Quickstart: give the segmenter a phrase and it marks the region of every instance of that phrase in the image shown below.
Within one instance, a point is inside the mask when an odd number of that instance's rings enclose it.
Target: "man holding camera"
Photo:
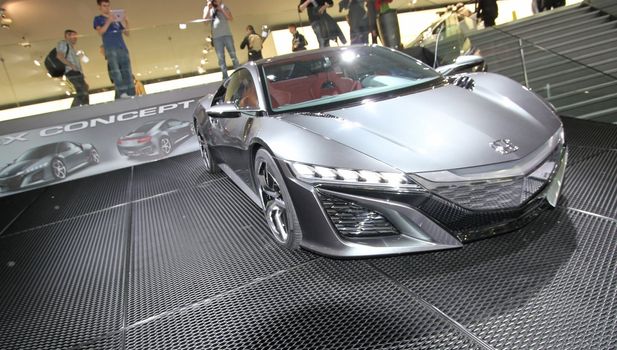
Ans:
[[[234,70],[239,67],[239,62],[237,58],[233,39],[228,22],[233,20],[233,17],[228,7],[222,3],[222,0],[208,0],[207,4],[204,8],[203,13],[203,19],[212,21],[212,39],[218,61],[222,74],[223,80],[227,79],[228,75],[225,59],[225,48],[227,51],[232,60]]]

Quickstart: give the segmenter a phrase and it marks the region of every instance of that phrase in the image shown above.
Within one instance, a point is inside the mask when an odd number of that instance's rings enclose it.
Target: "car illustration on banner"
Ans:
[[[100,155],[94,146],[90,144],[82,144],[74,142],[65,141],[63,142],[50,143],[30,149],[23,153],[12,162],[0,170],[0,192],[5,192],[17,190],[27,187],[64,179],[71,173],[88,166],[100,163]]]
[[[518,229],[547,209],[556,206],[562,184],[567,158],[562,123],[551,106],[532,92],[506,77],[491,73],[470,73],[447,76],[398,51],[376,46],[353,46],[307,51],[249,63],[236,70],[215,93],[202,98],[194,113],[194,122],[206,169],[211,173],[221,169],[264,211],[267,224],[275,241],[289,248],[301,247],[327,256],[344,257],[387,255],[461,247],[466,242]]]
[[[166,156],[172,153],[176,146],[189,139],[191,135],[194,135],[194,129],[192,123],[173,119],[165,119],[146,123],[117,140],[117,149],[120,154],[127,157],[152,156]]]

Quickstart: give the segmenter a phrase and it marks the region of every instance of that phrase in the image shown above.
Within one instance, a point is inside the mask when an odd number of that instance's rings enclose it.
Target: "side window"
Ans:
[[[68,144],[67,142],[67,147],[72,151],[81,150],[81,147],[73,143],[69,142]]]
[[[58,150],[59,154],[60,153],[68,151],[70,149],[69,145],[71,145],[67,142],[63,142],[59,145]]]
[[[240,69],[231,76],[227,86],[227,88],[224,99],[224,102],[233,103],[240,108],[253,109],[259,107],[256,86],[248,70],[244,69]]]
[[[170,120],[167,122],[170,127],[177,127],[180,123],[179,121],[175,120]]]

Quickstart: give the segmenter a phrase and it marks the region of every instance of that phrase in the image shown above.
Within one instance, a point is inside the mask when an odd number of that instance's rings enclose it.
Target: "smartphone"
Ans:
[[[112,11],[111,9],[111,14],[113,21],[118,22],[119,22],[123,21],[125,17],[125,13],[124,9],[113,9]]]

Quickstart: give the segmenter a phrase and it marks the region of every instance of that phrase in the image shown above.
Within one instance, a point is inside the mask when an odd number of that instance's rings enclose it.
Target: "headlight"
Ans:
[[[375,186],[418,191],[424,191],[424,188],[412,180],[402,173],[378,172],[366,170],[356,170],[339,168],[335,168],[291,162],[291,168],[297,178],[314,183],[331,183],[353,185]]]

